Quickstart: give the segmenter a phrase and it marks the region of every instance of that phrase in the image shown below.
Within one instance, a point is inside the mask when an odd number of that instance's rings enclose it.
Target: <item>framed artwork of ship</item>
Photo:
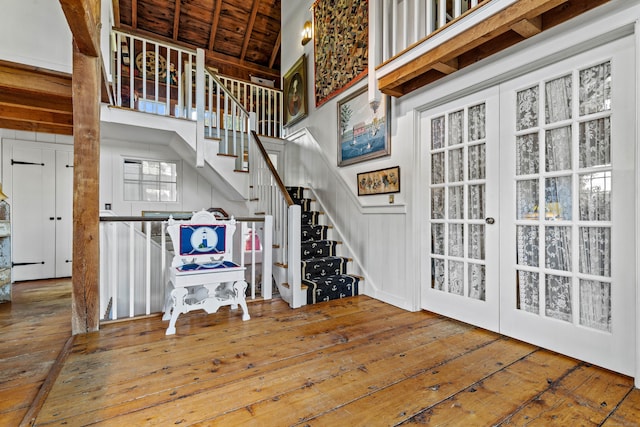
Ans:
[[[390,155],[390,140],[391,132],[389,120],[391,116],[390,111],[390,101],[387,95],[382,96],[379,106],[374,110],[368,102],[367,86],[350,95],[337,103],[338,130],[338,166],[344,166],[384,156]]]

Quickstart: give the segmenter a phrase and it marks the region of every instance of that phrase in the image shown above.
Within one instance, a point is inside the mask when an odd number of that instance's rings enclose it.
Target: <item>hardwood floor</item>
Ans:
[[[71,350],[41,407],[34,413],[36,425],[81,425],[138,426],[156,425],[375,426],[408,424],[481,426],[498,425],[577,426],[581,425],[636,426],[640,417],[640,390],[634,389],[632,379],[539,348],[427,312],[411,313],[363,296],[291,310],[281,299],[249,304],[251,320],[242,322],[240,313],[223,308],[216,314],[193,312],[178,318],[176,336],[164,336],[167,323],[156,317],[104,325],[99,332],[75,337]],[[70,332],[70,283],[55,282],[16,285],[13,304],[0,304],[0,328],[2,335],[0,402],[0,426],[19,425]]]

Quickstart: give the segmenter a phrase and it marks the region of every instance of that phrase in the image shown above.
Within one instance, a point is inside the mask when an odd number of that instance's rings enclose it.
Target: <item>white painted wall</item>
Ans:
[[[419,309],[420,273],[421,251],[426,250],[421,244],[421,224],[424,217],[419,168],[428,167],[420,164],[420,139],[417,116],[419,112],[512,78],[525,72],[633,32],[635,23],[640,17],[640,6],[635,2],[614,0],[609,3],[583,15],[401,98],[392,100],[391,137],[391,156],[341,168],[337,168],[337,102],[367,84],[366,80],[316,109],[313,93],[308,93],[309,116],[291,127],[287,133],[296,141],[287,145],[286,171],[287,185],[300,184],[313,187],[336,222],[335,226],[343,232],[344,240],[354,250],[353,257],[359,261],[365,280],[364,292],[398,306],[413,310]],[[314,88],[313,41],[303,48],[300,43],[300,33],[305,20],[312,20],[311,1],[282,0],[282,75],[288,70],[304,52],[308,56],[308,88]],[[397,165],[401,167],[401,193],[395,195],[395,206],[389,206],[387,196],[357,196],[356,173],[389,167]]]
[[[103,139],[101,143],[100,164],[100,208],[104,209],[106,203],[110,203],[116,215],[125,215],[140,216],[142,211],[195,211],[211,207],[217,207],[222,208],[230,214],[237,216],[245,216],[249,214],[246,204],[242,202],[229,201],[199,174],[196,168],[184,161],[169,147],[165,145]],[[174,203],[144,202],[131,202],[123,200],[123,163],[125,158],[168,161],[176,161],[178,165],[178,201]]]
[[[31,65],[62,72],[71,73],[72,69],[72,36],[59,1],[43,0],[10,0],[2,2],[2,13],[0,13],[0,59],[13,62]]]

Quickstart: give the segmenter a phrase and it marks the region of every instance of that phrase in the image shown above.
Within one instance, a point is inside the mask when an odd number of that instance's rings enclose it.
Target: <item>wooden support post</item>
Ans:
[[[100,101],[102,74],[100,46],[101,4],[100,0],[59,0],[73,36],[73,64],[72,87],[74,149],[73,218],[72,316],[72,335],[80,334],[98,330],[99,324],[99,187],[100,133]]]
[[[73,106],[74,140],[73,229],[72,312],[72,331],[74,335],[98,330],[99,324],[99,173],[100,149],[100,96],[101,72],[100,57],[89,56],[80,52],[76,43],[74,43],[72,88]]]

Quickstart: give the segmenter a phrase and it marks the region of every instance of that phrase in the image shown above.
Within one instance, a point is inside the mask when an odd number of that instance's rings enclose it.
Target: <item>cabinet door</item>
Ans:
[[[56,151],[56,198],[55,202],[56,222],[55,276],[56,277],[69,277],[72,273],[72,253],[73,205],[73,152],[63,151]]]
[[[55,277],[55,230],[56,226],[55,213],[55,151],[32,147],[26,144],[14,144],[11,155],[12,191],[13,262],[13,276],[15,281],[30,280]]]

